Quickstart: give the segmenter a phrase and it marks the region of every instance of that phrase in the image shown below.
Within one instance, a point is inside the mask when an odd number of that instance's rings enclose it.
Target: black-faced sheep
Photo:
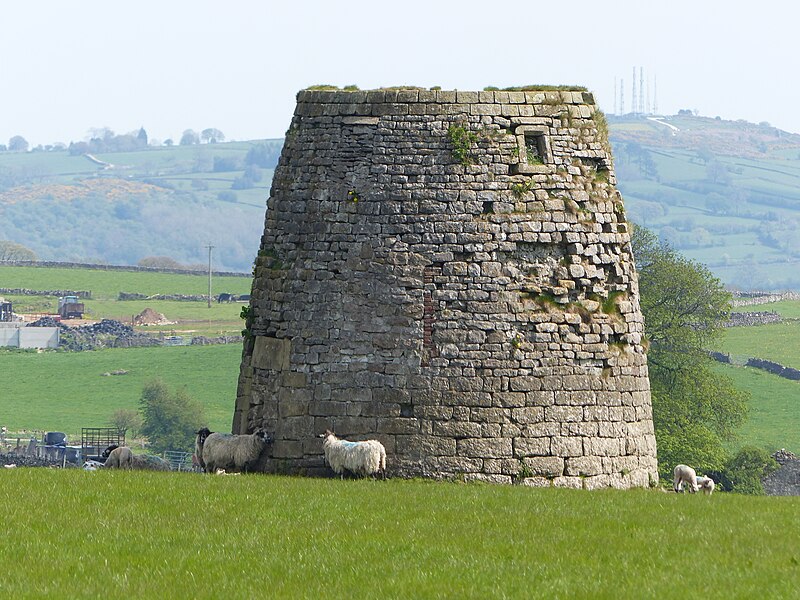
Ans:
[[[685,483],[687,485],[690,493],[694,493],[698,491],[697,479],[696,472],[690,467],[686,465],[680,464],[675,467],[674,471],[673,488],[675,492],[683,492],[683,487]]]
[[[109,468],[167,471],[171,470],[168,462],[156,456],[148,455],[136,455],[127,447],[120,447],[116,445],[111,445],[100,455],[106,458],[104,467]]]
[[[345,470],[355,475],[365,476],[380,474],[385,477],[386,463],[386,452],[384,447],[378,440],[371,440],[355,442],[338,439],[333,432],[328,430],[319,436],[323,439],[323,448],[326,461],[331,467],[334,472],[342,476]]]
[[[201,428],[197,433],[195,443],[195,450],[194,457],[197,461],[197,464],[205,471],[205,464],[203,460],[203,448],[206,438],[213,433],[207,428]]]
[[[271,436],[263,429],[257,429],[254,433],[247,435],[238,435],[218,433],[210,433],[200,445],[200,458],[207,473],[214,473],[218,469],[223,469],[227,472],[248,472],[256,466],[265,448],[272,440]],[[198,432],[198,441],[201,436]]]

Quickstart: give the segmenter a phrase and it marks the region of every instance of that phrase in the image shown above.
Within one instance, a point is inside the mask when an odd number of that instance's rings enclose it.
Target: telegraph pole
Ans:
[[[208,263],[208,308],[211,309],[212,280],[212,250],[216,247],[210,244],[205,246],[208,250],[209,254]]]

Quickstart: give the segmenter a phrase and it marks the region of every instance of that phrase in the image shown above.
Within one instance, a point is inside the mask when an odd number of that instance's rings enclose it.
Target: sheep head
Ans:
[[[273,439],[271,435],[263,428],[257,428],[253,433],[253,435],[261,440],[266,444],[272,443]]]
[[[196,432],[197,436],[197,441],[200,446],[202,446],[206,439],[212,432],[207,428],[202,428]]]
[[[106,458],[108,458],[112,451],[117,448],[120,447],[116,444],[111,444],[113,445],[109,445],[101,454],[101,457]]]

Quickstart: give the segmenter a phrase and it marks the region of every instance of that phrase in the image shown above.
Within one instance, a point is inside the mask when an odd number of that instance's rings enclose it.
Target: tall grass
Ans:
[[[296,479],[264,476],[218,477],[187,474],[19,469],[0,473],[0,500],[4,508],[4,534],[0,549],[2,591],[12,597],[248,598],[577,598],[655,598],[703,594],[703,598],[791,598],[800,587],[800,538],[795,534],[799,499],[665,494],[654,490],[584,492],[580,491],[394,480],[386,482]]]

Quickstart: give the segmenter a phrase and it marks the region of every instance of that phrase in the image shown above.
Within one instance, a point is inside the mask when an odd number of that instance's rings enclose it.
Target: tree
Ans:
[[[32,250],[20,244],[7,240],[0,240],[0,261],[34,261],[38,260],[36,253]]]
[[[750,445],[742,448],[732,457],[727,461],[724,471],[718,474],[724,490],[753,495],[764,495],[763,480],[780,466],[774,458],[765,450]]]
[[[179,143],[182,145],[194,145],[199,144],[199,136],[195,131],[191,129],[186,129],[183,133]]]
[[[705,267],[678,254],[647,229],[635,226],[632,238],[633,250],[639,274],[640,301],[645,323],[645,333],[649,343],[648,358],[655,430],[658,444],[659,470],[668,479],[675,464],[686,462],[705,472],[723,469],[726,458],[724,443],[732,439],[736,430],[745,419],[747,410],[747,395],[735,389],[731,381],[714,370],[707,351],[729,313],[731,298],[722,285]]]
[[[223,142],[225,139],[225,135],[219,130],[215,128],[207,128],[202,131],[200,135],[201,140],[206,143],[214,143]]]
[[[180,269],[181,270],[185,269],[186,267],[176,260],[167,256],[151,256],[140,259],[136,264],[141,267],[152,268]]]
[[[139,143],[143,147],[148,145],[148,136],[144,128],[142,127],[141,127],[136,136]]]
[[[142,417],[140,413],[135,410],[129,409],[117,409],[112,415],[110,421],[111,425],[127,432],[130,431],[131,435],[136,435],[142,427]]]
[[[193,448],[195,433],[202,426],[204,420],[202,406],[189,397],[185,389],[179,389],[172,393],[161,379],[156,379],[145,384],[140,401],[143,422],[140,433],[147,437],[153,450],[159,452],[167,450],[189,451]]]
[[[18,135],[10,138],[8,148],[11,151],[19,151],[24,152],[28,150],[29,146],[28,141],[23,137]]]

